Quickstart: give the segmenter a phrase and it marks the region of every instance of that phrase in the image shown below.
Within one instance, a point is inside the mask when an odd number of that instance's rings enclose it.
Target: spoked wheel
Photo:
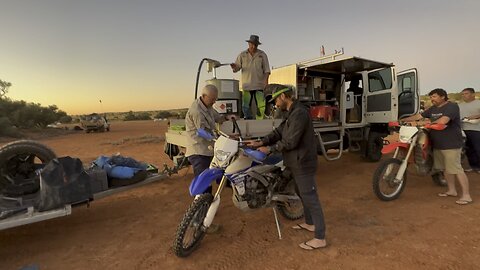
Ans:
[[[173,247],[174,253],[179,257],[187,257],[198,247],[205,234],[206,229],[203,223],[209,208],[212,202],[213,198],[212,194],[202,194],[192,202],[191,206],[189,207],[177,229],[176,235],[174,240]]]
[[[277,202],[276,207],[278,211],[279,211],[281,215],[290,220],[296,220],[302,218],[304,214],[304,211],[302,202],[299,196],[299,200],[290,200],[286,202]],[[292,178],[287,184],[282,194],[291,195],[298,195],[296,192],[294,180]]]
[[[39,190],[39,179],[36,173],[37,170],[42,168],[50,161],[56,157],[55,153],[48,147],[37,142],[28,140],[22,140],[20,141],[12,142],[0,148],[0,190],[4,195],[13,196],[19,196],[34,193]]]
[[[402,192],[406,184],[406,171],[404,174],[402,179],[398,180],[395,179],[397,173],[399,169],[402,162],[400,159],[391,158],[382,162],[375,172],[373,178],[373,190],[376,196],[380,199],[384,201],[390,201],[398,198]]]

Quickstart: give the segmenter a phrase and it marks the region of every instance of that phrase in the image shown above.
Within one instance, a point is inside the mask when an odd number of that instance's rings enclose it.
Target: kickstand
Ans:
[[[275,207],[272,207],[275,219],[277,229],[279,238],[280,241],[282,239],[281,228],[280,230],[280,225],[277,214]]]

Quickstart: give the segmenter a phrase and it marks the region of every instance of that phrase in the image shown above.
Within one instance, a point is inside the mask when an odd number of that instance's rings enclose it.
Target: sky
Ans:
[[[404,0],[400,1],[380,0],[339,0],[333,1],[311,0],[245,0],[241,1],[215,0],[81,0],[0,0],[0,79],[13,83],[7,95],[10,99],[39,103],[45,106],[54,104],[69,114],[155,110],[163,110],[189,107],[194,98],[195,81],[199,62],[204,58],[212,58],[224,63],[234,62],[237,54],[248,47],[246,41],[252,33],[259,35],[262,43],[259,48],[267,53],[271,66],[277,67],[319,57],[322,44],[327,55],[344,47],[345,54],[395,64],[398,71],[414,67],[418,69],[421,93],[440,87],[450,92],[458,92],[467,86],[479,90],[480,48],[480,0]],[[228,66],[218,70],[217,78],[239,79]],[[200,87],[213,75],[202,69]]]

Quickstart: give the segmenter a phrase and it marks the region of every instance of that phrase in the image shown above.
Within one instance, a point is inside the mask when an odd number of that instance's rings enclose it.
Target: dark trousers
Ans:
[[[194,155],[188,157],[188,161],[192,164],[194,175],[196,177],[201,174],[204,170],[208,169],[213,158],[212,156]],[[204,193],[212,193],[212,186],[210,185]]]
[[[325,239],[325,231],[326,231],[323,212],[319,198],[317,192],[317,186],[315,180],[316,168],[315,167],[311,168],[296,168],[294,169],[290,168],[296,183],[297,188],[297,192],[301,198],[304,209],[304,215],[306,224],[313,225],[315,226],[315,238],[320,239]]]
[[[480,131],[466,130],[465,129],[466,139],[466,156],[467,156],[470,167],[474,170],[480,170]]]

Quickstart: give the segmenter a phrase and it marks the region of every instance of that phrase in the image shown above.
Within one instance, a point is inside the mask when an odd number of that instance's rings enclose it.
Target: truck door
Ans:
[[[413,68],[413,69],[406,70],[398,73],[397,78],[399,95],[398,96],[398,113],[399,119],[408,116],[415,114],[419,111],[419,95],[418,80],[417,69]]]
[[[368,89],[366,92],[366,112],[365,116],[367,123],[386,123],[397,120],[398,110],[398,89],[396,83],[395,72],[393,67],[387,67],[389,68],[378,69],[367,73],[367,84],[364,88]]]

